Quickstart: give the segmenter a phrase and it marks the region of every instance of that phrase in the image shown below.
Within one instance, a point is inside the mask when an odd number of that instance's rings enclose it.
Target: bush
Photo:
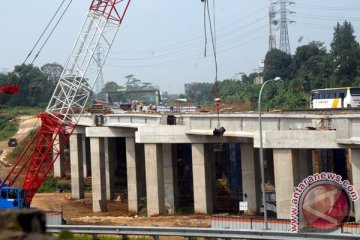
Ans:
[[[44,193],[55,192],[60,190],[66,192],[70,192],[71,188],[70,184],[65,180],[59,180],[55,178],[51,177],[51,178],[46,179],[41,185],[38,190],[39,193]]]

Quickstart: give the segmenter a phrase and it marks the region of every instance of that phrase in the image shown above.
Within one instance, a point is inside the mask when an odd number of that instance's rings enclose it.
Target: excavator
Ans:
[[[116,35],[123,21],[131,0],[92,0],[85,20],[71,53],[66,62],[62,73],[51,98],[45,111],[39,115],[42,124],[36,134],[13,165],[6,177],[0,181],[0,209],[8,209],[25,208],[29,207],[34,196],[38,189],[52,169],[54,163],[59,156],[80,119],[97,80],[101,73],[102,68],[114,41]],[[9,84],[0,89],[0,93],[13,94],[19,91],[19,86]],[[104,58],[100,60],[96,57],[99,51],[102,51]]]

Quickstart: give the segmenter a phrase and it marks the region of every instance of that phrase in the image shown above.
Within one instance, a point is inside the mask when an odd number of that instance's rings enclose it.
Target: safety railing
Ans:
[[[206,228],[172,227],[150,227],[128,226],[104,226],[82,225],[47,225],[47,232],[52,233],[59,233],[65,230],[75,234],[83,234],[96,236],[100,235],[135,236],[151,236],[155,239],[157,239],[161,236],[177,236],[191,238],[196,237],[230,239],[304,239],[325,239],[329,240],[352,239],[360,239],[360,235],[348,234],[318,233],[298,233],[262,230],[245,230],[223,229]]]

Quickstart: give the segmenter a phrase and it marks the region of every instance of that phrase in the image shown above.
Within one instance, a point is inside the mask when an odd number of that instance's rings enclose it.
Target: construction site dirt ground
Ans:
[[[199,215],[195,214],[187,215],[169,215],[149,217],[144,217],[128,212],[126,199],[125,201],[108,201],[108,211],[100,213],[92,213],[92,204],[91,193],[85,193],[85,199],[77,200],[73,200],[70,193],[54,193],[37,193],[34,197],[31,206],[45,211],[58,210],[63,211],[63,218],[70,224],[95,225],[117,225],[140,226],[171,226],[206,227],[210,227],[211,220],[209,215]],[[20,125],[19,130],[14,137],[21,143],[26,136],[34,127],[39,126],[40,122],[36,117],[28,116],[16,118]],[[0,178],[5,178],[10,168],[12,164],[5,161],[6,154],[8,154],[13,148],[8,147],[7,140],[0,142],[0,149],[4,151],[0,155]]]
[[[32,207],[40,208],[45,211],[58,210],[62,210],[64,218],[68,224],[97,225],[116,225],[139,226],[171,226],[178,227],[182,226],[195,227],[210,227],[211,221],[210,216],[197,214],[185,215],[167,215],[148,217],[144,217],[129,213],[127,210],[127,202],[111,201],[108,202],[108,211],[100,213],[92,213],[92,207],[91,194],[87,193],[85,199],[77,200],[72,200],[69,193],[40,193],[36,194],[32,202]]]

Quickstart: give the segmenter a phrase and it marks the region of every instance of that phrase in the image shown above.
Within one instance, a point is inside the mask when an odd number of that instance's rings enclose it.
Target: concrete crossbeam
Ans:
[[[134,134],[135,130],[133,129],[124,128],[108,127],[87,127],[86,130],[86,136],[94,138],[95,137],[107,137],[109,138],[114,137],[133,137],[135,133]]]
[[[298,130],[291,130],[285,131],[263,131],[263,148],[284,149],[327,149],[331,148],[333,149],[340,148],[344,147],[336,143],[336,131],[320,131]],[[254,147],[259,148],[260,144],[259,137],[257,133],[254,138]]]

